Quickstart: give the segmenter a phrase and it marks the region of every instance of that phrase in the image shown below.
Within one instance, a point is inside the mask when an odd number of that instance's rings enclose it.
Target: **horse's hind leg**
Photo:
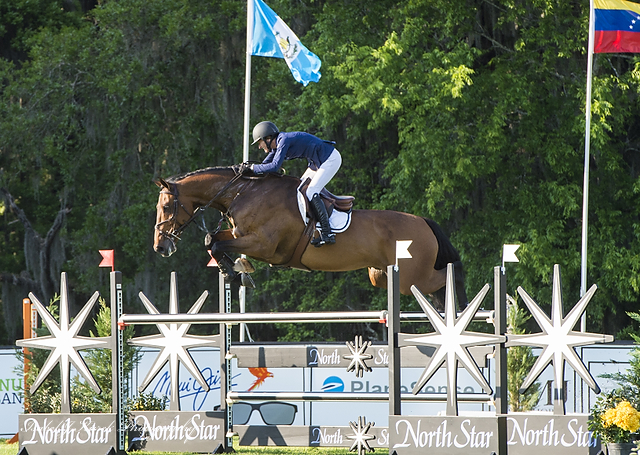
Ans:
[[[371,267],[369,267],[368,272],[370,280],[373,286],[385,289],[387,288],[387,273],[382,270]]]

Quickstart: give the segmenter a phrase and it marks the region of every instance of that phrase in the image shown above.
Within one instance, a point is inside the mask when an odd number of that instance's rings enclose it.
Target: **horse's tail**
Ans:
[[[448,263],[452,263],[455,271],[455,284],[459,310],[462,311],[467,306],[468,302],[464,284],[464,273],[462,263],[458,252],[451,243],[449,239],[444,233],[440,227],[435,221],[425,218],[425,220],[434,233],[436,237],[439,247],[434,269],[438,270],[446,268]],[[432,295],[437,304],[444,308],[444,289],[440,289]]]
[[[449,239],[442,230],[440,226],[435,221],[425,218],[424,218],[436,237],[438,245],[438,252],[434,268],[438,270],[445,268],[448,263],[453,263],[460,262],[460,257],[458,252],[451,243]]]

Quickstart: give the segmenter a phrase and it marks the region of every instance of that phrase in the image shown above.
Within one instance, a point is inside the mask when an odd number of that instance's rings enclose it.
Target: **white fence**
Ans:
[[[383,369],[377,369],[361,378],[356,378],[342,368],[275,368],[267,370],[274,375],[267,377],[253,390],[266,392],[289,391],[312,392],[337,391],[367,393],[384,392],[388,384],[388,373]],[[211,388],[210,392],[205,392],[185,368],[180,371],[180,389],[181,409],[187,411],[211,410],[220,404],[219,383],[219,352],[217,348],[201,348],[189,350]],[[18,415],[23,412],[23,379],[20,373],[22,365],[16,356],[16,349],[12,347],[0,348],[0,438],[11,438],[18,430]],[[624,372],[629,366],[629,351],[635,347],[631,342],[617,342],[577,348],[578,353],[604,392],[617,386],[612,381],[599,377],[604,373]],[[312,403],[292,402],[299,407],[294,425],[348,425],[348,418],[343,422],[336,422],[336,416],[349,415],[340,411],[353,406],[348,402]],[[567,397],[566,408],[568,412],[587,413],[597,397],[567,365],[566,381]],[[388,424],[388,403],[361,402],[357,406],[367,408],[361,412],[367,415],[380,427]],[[141,363],[134,369],[131,379],[135,393],[155,358],[157,351],[144,348]],[[246,368],[238,368],[234,362],[232,391],[247,391],[258,378]],[[548,384],[554,378],[551,365],[538,379],[543,385],[543,392],[536,410],[553,411],[553,404]],[[443,407],[443,403],[405,403],[402,410],[408,414],[436,414]],[[169,376],[167,366],[145,390],[157,396],[167,395],[169,391]],[[427,384],[425,391],[429,393],[445,392],[446,388],[445,376],[440,372]],[[465,393],[481,393],[479,386],[471,379],[467,380],[463,369],[460,375],[458,388]],[[422,372],[421,368],[404,368],[402,386],[411,390],[413,380]],[[462,410],[490,410],[488,405],[481,403],[460,404]],[[262,424],[258,413],[254,413],[249,424]],[[485,377],[493,378],[493,362],[489,359],[487,368],[491,370]]]

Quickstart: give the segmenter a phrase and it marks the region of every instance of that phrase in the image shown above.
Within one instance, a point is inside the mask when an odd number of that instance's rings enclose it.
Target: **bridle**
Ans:
[[[159,194],[167,194],[173,196],[174,202],[173,210],[171,216],[167,219],[156,224],[155,229],[161,236],[169,240],[175,249],[175,242],[180,239],[182,232],[196,219],[199,214],[208,208],[235,182],[242,177],[242,173],[238,173],[220,190],[216,194],[207,204],[197,207],[190,216],[189,212],[179,200],[177,186],[173,183],[169,183],[171,191],[163,190]],[[189,218],[186,222],[167,232],[161,230],[160,227],[167,223],[173,222],[175,226],[177,223],[176,219],[180,208],[188,214]],[[224,217],[220,222],[218,229],[219,229]]]

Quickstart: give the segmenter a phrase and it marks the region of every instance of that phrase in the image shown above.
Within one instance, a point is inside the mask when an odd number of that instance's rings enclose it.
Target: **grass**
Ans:
[[[11,444],[7,444],[7,440],[5,439],[0,439],[0,455],[15,455],[19,452],[19,447],[18,443]]]
[[[234,440],[234,449],[236,453],[248,455],[313,455],[344,455],[348,454],[348,448],[335,448],[301,447],[297,448],[289,447],[258,447],[238,446],[236,437]],[[15,455],[19,452],[19,447],[18,443],[11,444],[7,444],[7,440],[0,440],[0,455]],[[137,452],[146,455],[168,455],[171,453],[165,452],[146,452]],[[388,450],[383,450],[376,448],[376,454],[383,455],[388,454]],[[170,455],[196,455],[191,452],[182,452],[178,453],[174,452]]]

